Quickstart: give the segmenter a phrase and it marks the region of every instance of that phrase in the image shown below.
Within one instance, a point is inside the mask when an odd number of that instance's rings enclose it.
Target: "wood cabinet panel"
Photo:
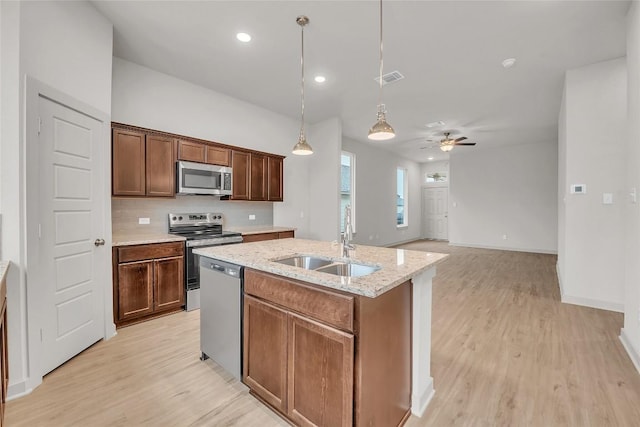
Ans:
[[[143,133],[120,129],[113,129],[112,136],[112,194],[115,196],[144,196],[146,192],[145,179],[146,175],[145,170],[146,166],[145,159],[145,134]]]
[[[200,143],[192,141],[182,140],[178,140],[178,160],[189,161],[196,162],[205,163],[206,155],[206,148],[205,144]]]
[[[180,307],[184,304],[184,277],[183,256],[178,257],[168,258],[158,260],[154,260],[154,310],[157,311]]]
[[[145,245],[139,245],[118,247],[118,261],[121,263],[158,258],[166,258],[180,256],[184,256],[184,243],[180,242],[172,242],[170,243],[161,243]]]
[[[354,352],[354,336],[291,313],[288,316],[289,339],[288,348],[288,415],[298,426],[351,426],[353,414],[353,374]]]
[[[225,166],[230,166],[231,151],[230,149],[208,145],[206,145],[206,154],[205,152],[206,163],[211,164]]]
[[[246,152],[238,151],[233,150],[232,153],[232,194],[231,198],[234,200],[249,200],[250,169],[250,154]]]
[[[142,316],[149,314],[153,311],[153,262],[149,261],[136,262],[123,264],[118,265],[118,279],[119,301],[118,320],[125,320]]]
[[[268,192],[267,199],[270,201],[283,201],[283,159],[278,157],[268,156]]]
[[[247,243],[259,241],[262,241],[278,239],[278,233],[261,233],[257,234],[253,234],[245,235],[243,237],[243,243]]]
[[[157,197],[171,197],[175,196],[175,176],[176,170],[174,156],[174,139],[172,138],[153,135],[147,135],[146,140],[146,195]]]
[[[267,300],[302,314],[307,315],[341,329],[349,331],[354,331],[354,297],[350,295],[314,288],[309,285],[247,268],[245,272],[245,293]]]
[[[293,238],[295,237],[295,231],[291,230],[292,231],[278,232],[278,239]]]
[[[246,295],[244,295],[244,322],[243,381],[261,398],[266,402],[282,412],[286,412],[287,362],[287,313],[276,307]]]
[[[249,199],[251,200],[260,201],[267,200],[267,167],[268,169],[267,157],[263,155],[252,153],[250,156],[250,190]]]

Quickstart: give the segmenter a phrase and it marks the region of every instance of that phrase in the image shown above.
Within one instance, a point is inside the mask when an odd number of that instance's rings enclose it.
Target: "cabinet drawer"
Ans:
[[[278,238],[281,239],[290,238],[294,238],[295,236],[295,232],[293,231],[288,231],[284,232],[279,232],[278,234]]]
[[[277,232],[274,232],[270,233],[264,233],[256,234],[244,235],[243,238],[243,242],[246,243],[261,241],[271,240],[278,239],[279,237]]]
[[[180,256],[184,256],[183,242],[173,242],[171,243],[163,243],[144,245],[127,246],[118,248],[118,259],[119,263],[158,258],[163,258]]]
[[[245,293],[270,301],[291,310],[324,322],[343,330],[354,331],[354,297],[335,292],[318,289],[301,283],[249,269],[245,269],[244,283]]]

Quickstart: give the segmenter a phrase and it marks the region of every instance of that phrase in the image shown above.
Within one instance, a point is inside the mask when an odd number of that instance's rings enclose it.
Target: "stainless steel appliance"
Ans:
[[[219,213],[185,213],[177,214],[172,213],[168,214],[169,222],[169,233],[186,237],[185,273],[186,311],[200,308],[200,287],[199,256],[193,253],[193,248],[199,248],[239,243],[243,240],[240,233],[223,231],[223,215]]]
[[[201,361],[209,357],[239,380],[241,380],[241,357],[242,353],[241,326],[242,310],[241,306],[243,271],[243,267],[204,257],[200,257],[201,285],[201,298],[200,329]]]
[[[177,193],[191,195],[232,195],[232,168],[228,167],[191,162],[179,161],[177,164]]]

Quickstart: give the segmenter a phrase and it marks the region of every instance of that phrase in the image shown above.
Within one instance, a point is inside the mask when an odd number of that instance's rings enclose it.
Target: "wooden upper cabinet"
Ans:
[[[246,152],[232,150],[232,194],[231,198],[234,200],[249,200],[250,168],[250,154]]]
[[[268,156],[268,191],[267,200],[272,201],[283,201],[283,159],[279,157]]]
[[[206,155],[206,148],[205,144],[200,143],[192,141],[182,140],[178,140],[178,160],[189,161],[196,162],[205,163]]]
[[[206,144],[202,142],[185,140],[178,140],[178,160],[188,161],[211,164],[223,166],[229,166],[231,162],[231,151],[230,149],[218,146]]]
[[[267,162],[267,156],[259,154],[252,153],[250,157],[250,165],[251,169],[250,176],[250,192],[249,199],[257,201],[267,200],[267,171],[268,167]]]
[[[112,192],[114,196],[145,196],[146,192],[145,177],[145,134],[140,132],[131,131],[122,129],[113,129],[112,142]]]
[[[205,154],[206,163],[218,165],[223,166],[230,166],[231,151],[230,149],[208,145],[206,147],[206,156]]]
[[[175,175],[176,171],[174,157],[174,138],[152,135],[147,135],[146,142],[146,195],[158,197],[163,196],[172,198],[175,194]]]

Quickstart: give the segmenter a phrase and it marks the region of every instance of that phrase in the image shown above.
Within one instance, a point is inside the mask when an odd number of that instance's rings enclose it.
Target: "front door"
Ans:
[[[33,284],[42,294],[42,327],[41,331],[42,349],[42,375],[46,374],[102,338],[104,333],[104,295],[105,281],[108,276],[104,270],[104,257],[110,256],[109,248],[97,245],[104,236],[105,215],[104,208],[104,169],[109,161],[101,156],[100,138],[102,122],[65,106],[40,96],[38,102],[40,129],[38,140],[38,214],[39,228],[38,265],[29,265],[29,271],[37,270],[34,276],[38,279]]]
[[[448,240],[448,188],[444,187],[436,188],[423,188],[423,205],[424,237],[428,239]]]

